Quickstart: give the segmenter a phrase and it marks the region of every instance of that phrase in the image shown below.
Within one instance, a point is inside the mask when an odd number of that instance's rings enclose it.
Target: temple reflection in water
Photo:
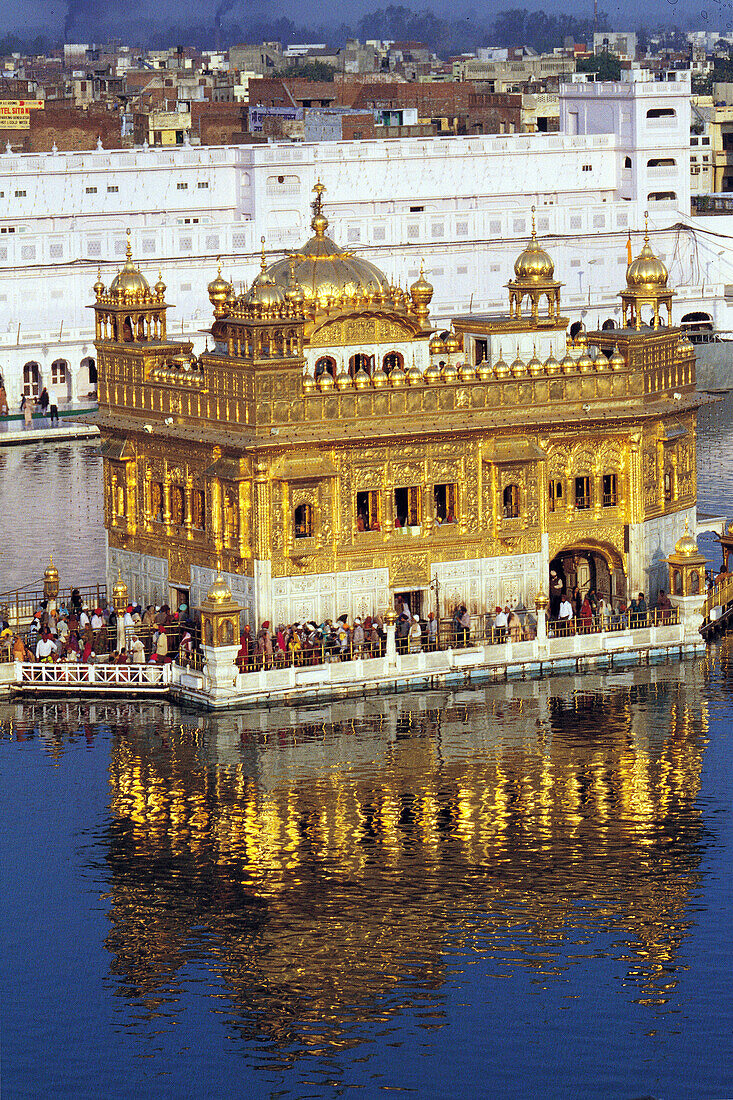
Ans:
[[[691,894],[698,881],[703,826],[696,806],[707,726],[702,662],[633,670],[610,681],[594,676],[508,684],[464,693],[392,696],[310,711],[191,717],[166,707],[91,706],[83,710],[90,730],[108,723],[113,731],[110,776],[113,822],[108,843],[111,967],[122,995],[156,1016],[175,995],[181,969],[193,960],[203,961],[228,1000],[225,1010],[237,1029],[283,1046],[295,1043],[323,1049],[357,1040],[352,1025],[425,997],[434,1002],[448,976],[476,944],[501,946],[504,967],[525,968],[542,987],[594,951],[592,936],[612,937],[612,958],[622,960],[633,999],[659,1007],[672,995],[678,950],[687,932]],[[73,704],[34,707],[38,727],[52,731],[54,714],[67,724]],[[25,726],[33,724],[34,708],[24,707]],[[48,733],[50,750],[64,751]]]

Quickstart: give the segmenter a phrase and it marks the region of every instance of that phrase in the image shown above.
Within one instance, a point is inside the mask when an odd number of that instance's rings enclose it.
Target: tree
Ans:
[[[605,51],[593,57],[578,60],[576,68],[580,72],[596,72],[600,81],[620,81],[620,62],[617,55]]]
[[[294,62],[283,69],[278,70],[275,75],[279,77],[293,77],[315,82],[333,82],[336,71],[336,67],[320,61],[301,63]]]

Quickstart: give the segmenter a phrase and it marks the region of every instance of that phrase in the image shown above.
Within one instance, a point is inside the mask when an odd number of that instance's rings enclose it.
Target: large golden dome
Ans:
[[[110,295],[121,295],[125,297],[135,297],[139,294],[149,295],[150,289],[148,282],[138,269],[133,265],[130,237],[130,229],[127,233],[126,262],[122,269],[115,277],[110,286]]]
[[[291,280],[291,263],[294,282],[301,288],[306,306],[333,304],[367,294],[374,297],[391,297],[390,286],[387,277],[375,265],[340,248],[326,233],[328,222],[322,210],[322,195],[326,187],[318,182],[314,188],[316,199],[313,205],[314,215],[311,224],[315,234],[299,251],[272,264],[262,273],[284,294],[293,284]]]
[[[645,234],[644,244],[638,257],[632,261],[627,270],[627,284],[628,288],[657,287],[666,288],[668,277],[668,273],[664,264],[652,251],[649,242],[648,230]]]

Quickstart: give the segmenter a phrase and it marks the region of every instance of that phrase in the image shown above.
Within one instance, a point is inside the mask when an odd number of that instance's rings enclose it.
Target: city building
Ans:
[[[84,153],[0,153],[0,368],[11,407],[17,410],[23,392],[33,395],[53,381],[69,399],[89,392],[95,339],[87,293],[99,267],[107,285],[125,254],[125,229],[133,230],[137,257],[154,278],[164,266],[171,299],[176,305],[176,333],[192,341],[197,353],[203,350],[205,321],[197,288],[202,269],[214,273],[219,255],[227,278],[241,291],[259,271],[260,239],[264,234],[269,256],[300,245],[308,226],[310,190],[320,176],[329,187],[329,217],[335,237],[357,255],[367,254],[391,280],[415,281],[422,262],[435,290],[431,307],[435,323],[445,329],[455,314],[501,308],[507,271],[529,238],[531,204],[537,207],[537,233],[552,239],[553,259],[564,275],[563,303],[571,323],[621,317],[617,291],[627,264],[627,238],[640,242],[647,208],[657,250],[678,289],[672,308],[676,324],[702,312],[720,330],[733,330],[727,287],[733,284],[730,254],[724,239],[699,231],[690,214],[690,74],[677,72],[671,80],[562,84],[559,133],[484,135],[192,147],[188,144],[123,150],[96,147]]]
[[[571,338],[552,259],[537,237],[533,211],[530,240],[504,273],[509,306],[500,313],[458,315],[450,329],[438,332],[429,314],[433,290],[422,270],[406,292],[373,263],[338,246],[328,235],[322,184],[315,184],[311,239],[270,263],[262,253],[260,273],[243,295],[219,274],[207,285],[215,319],[209,330],[212,345],[197,357],[190,341],[172,341],[162,276],[152,288],[127,251],[127,261],[108,289],[99,278],[94,289],[109,577],[121,577],[140,602],[201,603],[219,570],[252,625],[381,613],[400,600],[425,618],[435,591],[441,616],[462,602],[477,616],[499,604],[527,607],[541,587],[549,591],[552,611],[562,588],[594,589],[615,600],[666,586],[667,558],[688,521],[696,525],[695,358],[692,346],[673,323],[668,271],[652,250],[649,237],[625,272],[619,325],[609,318],[593,332],[576,326]]]

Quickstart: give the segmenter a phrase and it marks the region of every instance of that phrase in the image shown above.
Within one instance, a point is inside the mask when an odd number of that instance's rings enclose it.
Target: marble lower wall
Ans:
[[[694,535],[696,528],[696,506],[683,511],[649,520],[641,524],[632,525],[630,530],[629,579],[628,591],[630,598],[642,590],[652,603],[656,600],[660,588],[668,590],[668,567],[664,559],[674,551],[675,543],[684,533],[686,519],[689,524],[689,530]]]

